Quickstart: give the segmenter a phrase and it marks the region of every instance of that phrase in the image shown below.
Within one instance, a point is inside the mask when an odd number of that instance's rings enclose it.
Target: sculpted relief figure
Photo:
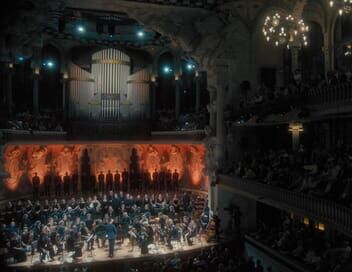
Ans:
[[[18,146],[14,146],[13,148],[8,147],[6,154],[4,158],[4,168],[5,172],[7,172],[9,176],[7,180],[6,181],[6,188],[12,191],[16,189],[18,185],[20,178],[24,172],[25,168],[26,161],[22,161],[23,154],[23,150],[19,147]]]
[[[38,176],[43,176],[47,170],[46,157],[48,150],[46,146],[42,145],[37,148],[33,150],[30,159],[30,173],[28,173],[32,176],[35,172],[38,173]]]
[[[64,175],[66,172],[70,174],[72,171],[73,165],[73,147],[67,146],[63,146],[62,150],[57,154],[56,161],[56,172],[58,172],[62,175]]]
[[[202,178],[203,178],[204,162],[202,158],[201,152],[197,147],[192,145],[190,148],[190,157],[188,167],[191,174],[193,184],[198,184],[200,183]]]
[[[176,169],[179,173],[183,174],[183,158],[181,152],[180,147],[176,146],[177,145],[172,145],[171,148],[169,155],[169,159],[168,166],[167,168],[173,171]]]
[[[155,170],[155,168],[158,172],[160,169],[160,156],[158,151],[156,147],[152,145],[149,145],[146,152],[144,162],[144,168],[150,171]]]

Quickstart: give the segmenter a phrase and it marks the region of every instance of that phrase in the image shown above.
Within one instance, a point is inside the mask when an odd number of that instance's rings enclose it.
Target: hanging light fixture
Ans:
[[[292,45],[308,46],[308,41],[307,34],[309,31],[309,27],[304,23],[303,19],[296,19],[290,14],[278,13],[278,12],[271,16],[268,15],[265,20],[262,30],[265,38],[267,42],[272,42],[275,46],[286,45],[288,49]]]
[[[352,0],[330,0],[329,2],[329,6],[338,10],[338,14],[341,16],[345,14],[349,14],[352,13]]]

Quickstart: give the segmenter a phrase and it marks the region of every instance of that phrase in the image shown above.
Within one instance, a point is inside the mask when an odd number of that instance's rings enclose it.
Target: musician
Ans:
[[[200,224],[203,230],[205,230],[207,227],[209,223],[209,214],[205,212],[202,212],[201,216],[200,217]]]
[[[175,235],[176,231],[175,226],[172,219],[170,218],[169,217],[166,221],[166,225],[164,229],[165,231],[164,237],[166,245],[169,249],[173,249],[173,247],[171,243],[172,237]]]
[[[143,204],[143,202],[140,195],[138,194],[136,198],[135,203],[138,208],[139,212]]]
[[[106,224],[105,228],[106,230],[106,236],[109,242],[109,257],[113,257],[114,253],[115,241],[117,233],[117,231],[116,226],[112,223],[114,223],[114,219],[110,219],[109,224]]]
[[[66,196],[70,194],[70,187],[71,179],[67,172],[65,172],[65,174],[63,178],[63,187],[64,195],[66,195]]]
[[[50,197],[51,181],[52,178],[50,173],[48,171],[44,177],[44,195]]]
[[[100,171],[100,174],[98,176],[98,186],[99,192],[104,192],[104,175],[102,171]]]
[[[154,169],[154,172],[152,174],[153,188],[151,189],[156,190],[160,189],[158,187],[158,179],[159,173],[158,175],[157,169]]]
[[[129,217],[128,213],[124,211],[122,214],[122,218],[120,220],[121,229],[123,234],[123,238],[127,236],[128,231],[129,227],[130,226],[132,222],[130,217]]]
[[[165,171],[161,170],[160,171],[158,177],[158,191],[165,190]]]
[[[129,191],[129,186],[128,175],[128,171],[126,169],[125,167],[122,173],[122,184],[123,188],[122,188],[125,192]]]
[[[186,231],[184,233],[184,240],[186,240],[189,246],[193,244],[191,238],[195,236],[196,236],[197,232],[197,225],[195,221],[196,220],[191,219],[189,223],[188,224]]]
[[[78,172],[76,171],[74,171],[72,175],[72,191],[75,196],[78,192],[78,183],[79,179]]]
[[[115,192],[119,191],[121,188],[120,189],[121,176],[118,170],[116,170],[114,177],[114,188]]]
[[[76,259],[82,257],[83,253],[82,254],[82,249],[84,244],[82,240],[82,237],[81,232],[76,232],[74,238],[74,252],[75,252],[73,256]]]
[[[95,176],[94,174],[90,176],[90,188],[91,186],[90,191],[92,193],[97,193],[97,181],[96,174]]]
[[[145,172],[145,173],[146,190],[152,190],[153,188],[153,186],[151,174],[147,169]]]
[[[112,190],[113,188],[113,176],[110,170],[109,169],[106,175],[106,191],[108,192]]]
[[[54,178],[55,190],[55,194],[56,196],[60,196],[61,192],[61,187],[62,179],[58,171]]]
[[[39,199],[40,183],[40,179],[38,175],[37,176],[37,172],[35,172],[33,177],[32,178],[33,194],[33,199]]]
[[[175,191],[178,191],[179,189],[179,172],[178,174],[177,169],[175,169],[172,175],[172,186]]]
[[[40,254],[40,260],[41,262],[48,261],[48,258],[51,262],[53,260],[54,254],[53,246],[52,245],[48,235],[48,230],[45,228],[43,228],[38,241],[38,251]]]
[[[22,216],[24,217],[18,222],[22,222],[21,223],[20,227],[23,228],[26,226],[27,227],[31,226],[31,221],[29,217],[29,215],[30,214],[26,213]]]
[[[164,184],[165,188],[165,191],[167,191],[171,189],[172,178],[172,174],[170,169],[168,169],[165,175],[165,186]]]

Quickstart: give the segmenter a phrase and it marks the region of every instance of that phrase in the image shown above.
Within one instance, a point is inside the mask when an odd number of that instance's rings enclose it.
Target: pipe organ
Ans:
[[[109,48],[111,49],[104,49],[92,55],[92,73],[95,80],[94,88],[100,98],[100,120],[110,120],[125,119],[129,117],[129,106],[130,104],[127,98],[127,80],[130,73],[130,57],[118,50]]]
[[[93,119],[96,115],[96,106],[94,109],[94,100],[96,100],[96,95],[94,91],[94,80],[91,74],[85,70],[74,64],[70,62],[69,69],[69,117],[71,118],[78,119]]]
[[[130,111],[130,117],[134,119],[143,119],[150,118],[150,98],[149,94],[150,74],[147,69],[143,69],[129,76],[128,81],[128,92],[127,97],[131,104]]]
[[[70,118],[84,120],[137,120],[146,119],[150,117],[150,108],[149,87],[150,75],[147,69],[142,69],[130,76],[130,57],[118,50],[109,48],[99,51],[92,55],[91,64],[91,72],[85,70],[71,62],[69,66],[69,72],[70,76],[69,80],[69,114]]]

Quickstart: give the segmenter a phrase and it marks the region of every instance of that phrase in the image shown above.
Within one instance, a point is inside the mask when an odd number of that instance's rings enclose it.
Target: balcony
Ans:
[[[352,83],[343,83],[338,85],[332,86],[323,86],[323,87],[310,90],[306,96],[307,98],[307,104],[310,105],[320,105],[333,104],[343,102],[352,102]]]
[[[2,140],[7,141],[30,141],[34,140],[39,141],[49,141],[53,140],[62,141],[67,139],[67,132],[63,131],[51,131],[29,130],[25,130],[5,129],[1,129],[0,132],[2,135]]]
[[[343,206],[328,200],[316,198],[312,196],[287,190],[253,181],[249,181],[234,177],[223,175],[219,175],[219,185],[225,189],[245,196],[275,207],[281,209],[314,219],[314,220],[328,224],[348,236],[352,237],[352,209]]]
[[[298,93],[287,95],[282,94],[274,99],[257,103],[252,103],[240,110],[228,114],[227,121],[233,125],[230,126],[267,125],[287,124],[293,121],[307,122],[332,116],[337,117],[352,113],[352,82],[347,82],[332,86],[324,86],[316,88],[307,89],[302,93]]]

